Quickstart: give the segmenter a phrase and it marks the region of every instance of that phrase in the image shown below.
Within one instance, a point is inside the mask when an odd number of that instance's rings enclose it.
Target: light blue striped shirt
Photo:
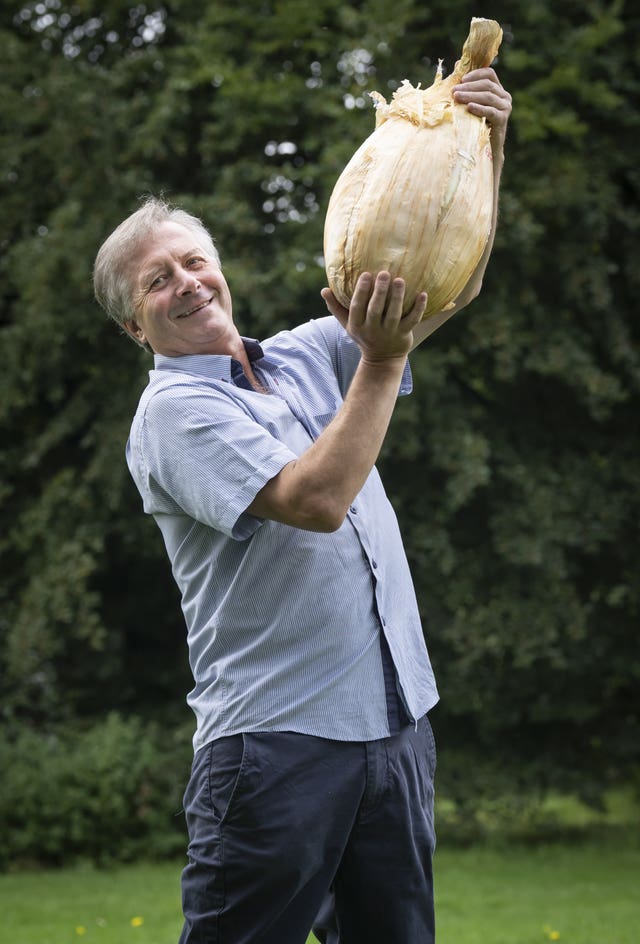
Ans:
[[[334,318],[328,316],[278,334],[262,344],[244,341],[254,372],[269,394],[256,392],[236,380],[239,363],[224,355],[157,356],[133,422],[127,449],[127,462],[143,499],[144,510],[159,524],[182,600],[194,686],[187,699],[196,716],[195,749],[216,737],[250,731],[291,731],[340,740],[369,740],[389,736],[380,635],[383,631],[393,660],[399,696],[411,721],[423,716],[438,700],[409,569],[395,516],[375,468],[336,533],[314,533],[252,516],[245,511],[259,490],[280,470],[309,447],[339,409],[359,360],[359,350]],[[399,392],[411,392],[408,366]]]

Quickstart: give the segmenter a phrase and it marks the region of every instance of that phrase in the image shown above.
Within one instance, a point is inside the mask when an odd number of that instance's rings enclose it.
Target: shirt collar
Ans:
[[[210,379],[231,380],[232,374],[232,357],[228,355],[206,354],[190,354],[170,357],[165,355],[154,354],[154,366],[156,370],[165,371],[175,371],[199,375]],[[250,364],[264,357],[264,353],[258,340],[241,337]]]

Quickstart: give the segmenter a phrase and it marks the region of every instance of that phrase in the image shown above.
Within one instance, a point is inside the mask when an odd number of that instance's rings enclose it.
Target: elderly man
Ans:
[[[321,292],[330,314],[259,343],[242,337],[233,321],[231,297],[213,241],[198,219],[152,198],[120,225],[101,247],[93,273],[97,299],[133,339],[154,354],[154,366],[132,425],[126,456],[145,509],[159,525],[181,594],[194,686],[187,699],[196,716],[193,768],[185,796],[190,858],[183,874],[184,944],[304,944],[313,924],[320,939],[352,944],[428,944],[434,940],[432,872],[435,748],[428,715],[438,698],[397,522],[375,467],[398,394],[410,392],[409,351],[478,294],[491,244],[455,309],[421,322],[427,296],[420,294],[403,317],[404,283],[385,272],[361,274],[348,312],[326,288]],[[469,73],[455,96],[492,123],[496,203],[510,99],[491,68]]]

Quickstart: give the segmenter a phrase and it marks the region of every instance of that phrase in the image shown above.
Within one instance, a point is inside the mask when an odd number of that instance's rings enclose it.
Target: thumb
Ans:
[[[349,313],[347,309],[338,302],[330,288],[323,288],[320,293],[330,313],[336,317],[343,327],[346,327],[348,320]]]

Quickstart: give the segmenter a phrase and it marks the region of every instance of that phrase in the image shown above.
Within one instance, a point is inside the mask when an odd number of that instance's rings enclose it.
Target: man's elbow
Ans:
[[[274,521],[304,530],[329,533],[336,531],[340,528],[345,519],[349,505],[331,490],[324,486],[312,487],[308,481],[292,479],[291,475],[286,472],[289,466],[273,479],[257,494],[246,511],[258,518]]]
[[[300,519],[297,526],[303,529],[323,533],[332,533],[338,530],[344,522],[348,507],[337,501],[330,496],[318,496],[300,503],[299,509]]]

